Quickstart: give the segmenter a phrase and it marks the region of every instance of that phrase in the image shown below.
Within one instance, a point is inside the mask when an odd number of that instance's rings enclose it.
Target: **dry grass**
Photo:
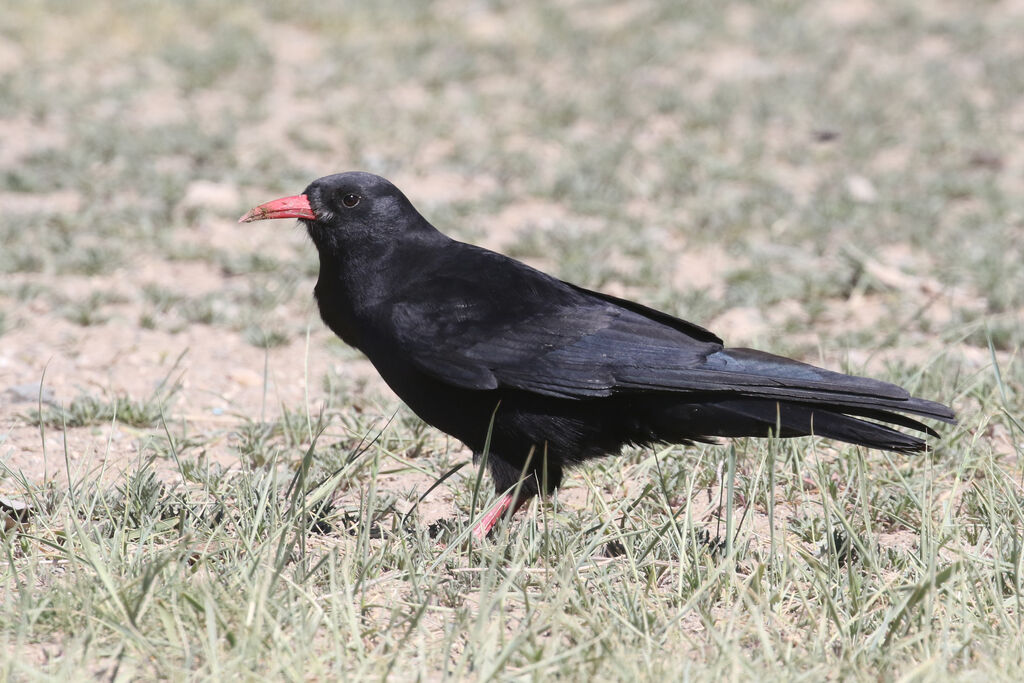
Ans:
[[[444,3],[383,2],[331,8],[306,3],[127,3],[116,12],[104,5],[25,2],[0,14],[0,497],[32,505],[25,524],[5,511],[0,574],[0,670],[4,679],[149,678],[694,678],[1012,679],[1022,663],[1024,378],[1019,351],[1024,335],[1024,5],[884,2],[851,3]],[[462,468],[409,513],[435,480],[469,457],[465,449],[414,419],[383,386],[370,366],[321,327],[310,298],[316,256],[300,230],[233,222],[248,206],[300,189],[316,176],[357,167],[387,175],[445,232],[500,249],[575,282],[644,301],[709,326],[734,345],[752,345],[901,383],[919,395],[954,404],[962,418],[925,457],[896,456],[809,440],[629,452],[574,473],[555,501],[533,507],[492,543],[469,544],[468,526],[485,502],[472,467]]]

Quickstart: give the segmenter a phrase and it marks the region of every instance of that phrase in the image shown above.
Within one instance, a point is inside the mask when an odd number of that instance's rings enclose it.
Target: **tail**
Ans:
[[[866,417],[910,428],[932,436],[937,436],[934,430],[917,421],[899,414],[885,411],[871,411],[870,415],[853,416],[848,407],[809,404],[761,399],[735,399],[703,404],[701,410],[703,418],[698,425],[689,424],[701,433],[698,438],[751,436],[764,437],[771,434],[781,437],[816,435],[848,443],[897,452],[907,453],[924,451],[927,444],[923,439],[897,430],[887,425],[859,418]]]
[[[789,359],[749,349],[726,349],[708,358],[709,367],[717,365],[751,379],[735,383],[723,392],[710,393],[700,402],[676,406],[666,418],[675,420],[674,429],[664,421],[657,421],[669,432],[685,429],[692,438],[766,436],[771,433],[781,437],[816,435],[863,446],[905,453],[923,451],[927,445],[923,439],[900,431],[883,423],[900,426],[934,437],[939,436],[933,429],[906,414],[915,415],[955,424],[955,413],[946,405],[910,396],[903,388],[885,382],[828,371]]]

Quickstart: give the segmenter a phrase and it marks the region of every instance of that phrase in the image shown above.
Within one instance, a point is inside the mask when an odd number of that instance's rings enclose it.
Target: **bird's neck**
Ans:
[[[388,302],[407,284],[411,273],[430,261],[433,251],[451,240],[437,231],[393,241],[360,241],[337,250],[320,250],[320,272],[314,291],[322,319],[343,341],[362,350],[363,341],[373,332],[374,322],[386,317]]]

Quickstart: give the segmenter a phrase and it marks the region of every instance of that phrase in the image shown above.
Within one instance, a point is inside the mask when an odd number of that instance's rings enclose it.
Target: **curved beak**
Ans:
[[[239,219],[239,223],[249,222],[268,219],[299,218],[310,220],[316,220],[306,195],[297,195],[278,199],[260,205],[252,209]]]

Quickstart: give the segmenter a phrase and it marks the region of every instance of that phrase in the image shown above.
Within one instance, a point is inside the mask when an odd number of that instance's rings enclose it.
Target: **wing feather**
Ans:
[[[566,399],[593,399],[625,392],[711,393],[839,405],[864,412],[883,407],[950,421],[953,412],[939,404],[912,398],[905,390],[886,382],[841,374],[789,359],[749,349],[725,349],[718,338],[703,328],[646,307],[569,285],[520,264],[515,271],[495,270],[506,278],[471,287],[449,272],[450,286],[434,277],[431,300],[420,300],[414,287],[407,291],[406,300],[394,303],[391,310],[400,353],[427,375],[462,388],[487,390],[505,387]],[[446,306],[439,308],[438,291],[450,291]],[[509,305],[507,290],[520,292],[519,302]]]

